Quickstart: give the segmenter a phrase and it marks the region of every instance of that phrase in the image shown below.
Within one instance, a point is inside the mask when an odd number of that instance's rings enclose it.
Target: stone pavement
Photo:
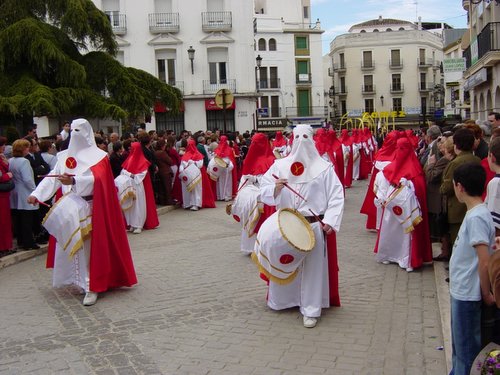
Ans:
[[[56,290],[51,287],[51,271],[44,268],[45,256],[38,256],[0,270],[0,374],[270,374],[446,374],[445,351],[435,349],[444,343],[433,266],[410,273],[396,266],[375,263],[372,251],[376,235],[364,230],[364,217],[358,212],[366,189],[366,182],[357,182],[347,193],[345,214],[338,240],[342,307],[324,310],[316,329],[305,329],[297,308],[276,312],[265,305],[266,288],[251,260],[239,251],[239,226],[224,212],[225,204],[219,201],[218,208],[195,212],[178,209],[160,217],[161,228],[129,236],[139,283],[133,288],[110,291],[101,295],[96,305],[89,307],[81,306],[82,297],[69,288]]]

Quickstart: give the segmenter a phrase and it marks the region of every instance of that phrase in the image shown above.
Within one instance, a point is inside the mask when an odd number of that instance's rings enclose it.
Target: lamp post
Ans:
[[[381,106],[383,107],[384,105],[384,97],[382,94],[380,97]]]
[[[260,90],[260,70],[263,58],[259,54],[256,58],[256,82],[257,80],[256,91],[259,92]]]
[[[191,63],[191,69],[193,75],[194,73],[194,58],[195,50],[191,45],[188,50],[187,49],[189,59]]]

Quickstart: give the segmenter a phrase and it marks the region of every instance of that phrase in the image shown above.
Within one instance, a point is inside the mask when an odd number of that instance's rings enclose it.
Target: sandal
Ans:
[[[438,256],[434,257],[433,258],[434,261],[449,261],[450,257],[448,255],[440,254]]]

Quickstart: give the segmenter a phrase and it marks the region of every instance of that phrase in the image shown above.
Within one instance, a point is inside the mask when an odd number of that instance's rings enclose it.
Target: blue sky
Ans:
[[[417,20],[417,15],[421,17],[423,21],[434,21],[444,22],[455,28],[467,28],[467,22],[466,12],[462,7],[462,0],[311,0],[312,15],[311,20],[320,19],[322,29],[326,31],[322,34],[323,44],[323,53],[327,53],[329,48],[329,44],[336,36],[347,32],[352,25],[372,19],[376,19],[381,15],[385,18],[394,18],[414,22]]]

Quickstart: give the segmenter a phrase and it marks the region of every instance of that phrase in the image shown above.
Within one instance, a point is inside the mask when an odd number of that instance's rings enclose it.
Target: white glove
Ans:
[[[402,177],[399,182],[400,182],[400,185],[405,186],[409,185],[408,184],[408,180],[406,178]]]
[[[384,200],[379,198],[374,198],[374,204],[377,208],[381,208],[384,204]]]

